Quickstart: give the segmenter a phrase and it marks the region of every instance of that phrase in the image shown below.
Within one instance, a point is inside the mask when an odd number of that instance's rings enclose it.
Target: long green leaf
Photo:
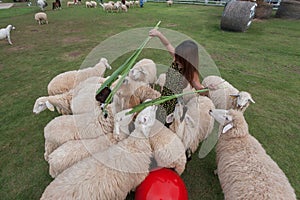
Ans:
[[[100,93],[105,87],[110,87],[115,80],[117,80],[118,77],[121,73],[123,77],[128,75],[129,71],[127,73],[123,73],[125,70],[132,67],[138,56],[141,52],[142,50],[151,38],[149,35],[147,38],[135,52],[121,65],[118,69],[114,71],[108,79],[102,84],[98,90],[97,89],[96,95]],[[154,28],[157,29],[161,22],[162,21],[159,21]]]
[[[156,99],[142,103],[134,107],[128,112],[125,114],[131,114],[137,112],[139,112],[145,108],[150,106],[157,105],[158,105],[165,102],[170,100],[176,98],[186,95],[196,93],[201,93],[206,92],[209,90],[207,89],[201,89],[203,90],[198,90],[190,92],[188,92],[177,94],[172,95],[168,96],[162,96]]]

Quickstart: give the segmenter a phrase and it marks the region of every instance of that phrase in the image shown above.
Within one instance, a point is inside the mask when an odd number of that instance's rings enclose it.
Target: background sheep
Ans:
[[[214,123],[214,119],[209,115],[209,110],[214,109],[214,105],[210,99],[204,96],[199,96],[192,98],[185,106],[181,103],[177,103],[174,112],[167,117],[167,122],[173,121],[171,125],[170,124],[170,129],[176,133],[182,141],[186,149],[190,148],[193,154],[197,150],[199,143],[205,139],[212,131]]]
[[[129,108],[131,108],[143,102],[148,99],[152,99],[152,100],[160,97],[161,95],[160,93],[150,87],[150,86],[143,85],[139,87],[134,91],[129,100]]]
[[[49,82],[48,87],[48,94],[51,95],[60,94],[68,91],[74,88],[81,82],[85,80],[90,77],[95,76],[102,77],[106,69],[107,68],[111,69],[111,67],[108,63],[107,59],[105,58],[101,58],[99,62],[93,67],[86,68],[78,70],[68,71],[60,74],[55,77]]]
[[[7,38],[8,41],[11,46],[12,44],[10,36],[10,31],[15,29],[15,27],[10,24],[11,25],[9,25],[5,28],[1,28],[0,31],[0,40]]]
[[[172,0],[167,0],[166,2],[167,6],[172,6],[173,2]]]
[[[287,178],[283,172],[279,167],[265,151],[260,143],[252,136],[248,133],[248,125],[241,111],[231,110],[213,110],[209,113],[220,123],[220,127],[222,133],[218,141],[216,149],[217,153],[217,161],[218,175],[225,198],[226,199],[284,199],[295,200],[296,196],[294,190],[291,186]]]
[[[133,118],[133,114],[125,115],[129,110],[125,110],[116,114],[114,120],[114,129],[113,133],[108,133],[105,135],[101,135],[98,137],[93,139],[89,139],[71,140],[66,142],[53,151],[49,156],[48,162],[49,164],[49,173],[53,178],[65,170],[79,161],[87,157],[91,156],[95,153],[102,151],[106,149],[110,146],[128,137],[130,133],[129,126]]]
[[[45,145],[45,151],[44,155],[46,161],[48,158],[49,154],[53,152],[57,148],[66,142],[71,140],[88,139],[96,138],[101,135],[105,135],[113,132],[113,115],[110,106],[108,106],[107,110],[109,114],[108,117],[105,117],[99,107],[97,110],[96,108],[94,112],[77,115],[65,115],[57,117],[52,120],[46,125],[44,129]]]
[[[156,64],[150,59],[142,59],[133,66],[128,75],[130,78],[136,81],[142,81],[148,84],[154,84],[156,81],[157,77],[156,72],[157,74]]]
[[[44,0],[37,0],[37,4],[39,8],[40,7],[43,12],[44,10],[44,8],[48,5],[46,1]]]
[[[155,117],[156,107],[148,107],[139,113],[136,119],[135,124],[136,129],[132,132],[128,138],[115,145],[113,145],[106,150],[98,153],[79,162],[66,170],[55,178],[47,187],[42,195],[41,199],[105,199],[109,200],[114,199],[125,199],[128,193],[133,189],[134,189],[145,179],[149,172],[150,159],[151,155],[151,148],[149,142],[149,132],[155,121]]]
[[[38,12],[37,14],[36,12],[34,19],[35,17],[35,19],[39,24],[39,25],[43,24],[44,21],[47,25],[48,23],[47,14],[43,12]]]
[[[255,103],[251,96],[248,92],[240,92],[228,82],[220,77],[216,76],[209,76],[204,78],[202,84],[210,89],[209,92],[209,96],[213,102],[216,108],[221,109],[231,109],[231,108],[240,110],[245,111],[246,109],[250,104],[250,102]]]
[[[108,3],[102,3],[104,4],[100,3],[99,3],[101,7],[102,5],[103,10],[107,12],[110,11],[112,12],[114,6],[112,5],[114,4]]]

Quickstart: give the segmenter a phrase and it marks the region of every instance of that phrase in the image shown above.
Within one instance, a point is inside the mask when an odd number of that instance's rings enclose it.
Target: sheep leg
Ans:
[[[9,44],[12,45],[12,43],[10,38],[10,34],[8,34],[7,37]]]

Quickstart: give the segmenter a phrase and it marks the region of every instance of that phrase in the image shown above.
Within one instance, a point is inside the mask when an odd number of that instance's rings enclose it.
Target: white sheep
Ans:
[[[14,26],[10,24],[11,25],[9,25],[5,28],[1,28],[0,31],[0,40],[8,38],[7,39],[10,45],[12,45],[11,38],[10,39],[10,34],[11,30],[14,30],[15,28]]]
[[[148,107],[139,113],[135,122],[135,129],[128,138],[110,147],[104,151],[98,153],[79,162],[58,175],[47,187],[42,195],[41,199],[98,199],[109,200],[113,199],[118,200],[125,199],[127,195],[131,190],[136,188],[146,177],[149,173],[150,158],[152,154],[149,142],[149,132],[155,121],[156,107]]]
[[[246,123],[242,112],[235,110],[226,110],[216,109],[209,112],[220,124],[220,130],[222,130],[222,134],[219,138],[216,149],[217,169],[219,178],[225,199],[243,199],[247,200],[260,199],[283,199],[296,200],[295,192],[284,173],[266,152],[262,146],[256,138],[249,134],[247,121]]]
[[[44,21],[47,25],[48,23],[48,21],[47,14],[43,12],[39,12],[37,13],[36,13],[34,17],[35,19],[39,24],[40,25],[44,23]]]
[[[209,96],[212,100],[216,108],[221,109],[231,109],[231,108],[240,110],[245,111],[246,109],[250,104],[250,102],[255,103],[251,96],[248,92],[241,91],[241,92],[234,87],[228,82],[222,78],[218,76],[208,76],[203,79],[202,85],[209,88]]]
[[[180,138],[172,131],[165,126],[160,122],[157,119],[156,122],[152,128],[150,134],[150,144],[153,151],[153,156],[156,162],[158,167],[174,168],[176,172],[180,175],[184,172],[185,168],[186,161],[187,161],[185,153],[185,148]]]
[[[38,114],[48,108],[50,111],[54,111],[56,106],[57,111],[62,114],[79,114],[93,111],[93,109],[99,104],[95,100],[95,92],[106,79],[102,77],[90,77],[80,83],[73,89],[69,91],[64,93],[51,96],[47,96],[39,97],[35,102],[33,109],[33,113]]]
[[[97,6],[97,2],[93,1],[90,1],[91,4],[93,8],[96,8]]]
[[[56,76],[49,82],[48,87],[48,94],[50,95],[54,95],[64,93],[74,88],[81,82],[92,76],[97,76],[101,77],[103,76],[106,69],[111,69],[111,67],[108,63],[107,59],[105,58],[101,58],[99,62],[95,66],[82,69],[78,70],[68,71],[60,74]]]
[[[67,7],[70,7],[71,5],[75,5],[75,2],[73,1],[67,1]]]
[[[190,149],[193,154],[197,150],[199,143],[203,141],[212,131],[214,123],[214,119],[209,115],[209,110],[214,109],[215,107],[211,100],[207,97],[198,95],[198,96],[193,98],[185,105],[180,102],[176,104],[174,112],[167,116],[167,121],[168,123],[172,122],[170,129],[176,133],[182,141],[186,149]]]
[[[47,109],[51,110],[49,111],[54,111],[56,106],[57,111],[63,115],[72,114],[71,107],[70,108],[72,97],[73,99],[73,90],[62,94],[60,94],[52,96],[43,96],[36,99],[33,109],[33,113],[36,114],[38,114]]]
[[[129,106],[127,107],[131,108],[143,102],[148,99],[156,99],[160,97],[162,95],[159,92],[151,88],[151,87],[147,85],[143,85],[139,87],[133,92],[133,93],[130,97],[129,102]]]
[[[167,6],[172,6],[173,2],[172,0],[167,0],[166,2]]]
[[[150,59],[142,59],[133,66],[128,75],[131,78],[136,81],[142,81],[148,84],[153,84],[155,83],[157,79],[156,75],[157,73],[156,64]]]
[[[44,11],[44,9],[47,5],[47,2],[44,0],[37,0],[37,5],[42,9],[40,10]]]
[[[45,145],[45,150],[44,157],[47,162],[49,154],[53,152],[57,148],[66,142],[72,140],[87,139],[91,139],[99,137],[101,135],[105,135],[113,132],[114,122],[113,115],[111,111],[111,107],[109,106],[107,107],[108,117],[102,114],[101,107],[95,108],[94,112],[77,115],[64,115],[57,117],[52,120],[46,125],[44,129]]]
[[[96,153],[102,151],[106,149],[110,146],[128,137],[131,131],[129,126],[133,119],[134,114],[125,115],[130,110],[128,109],[116,114],[114,118],[114,129],[113,133],[108,133],[105,135],[101,135],[97,138],[91,139],[71,140],[66,142],[53,151],[49,156],[48,160],[49,166],[49,174],[54,178],[59,174],[65,170],[79,161],[87,157],[92,156]]]
[[[126,5],[122,4],[121,3],[121,8],[123,12],[128,12],[128,9]]]
[[[110,11],[112,12],[114,8],[113,4],[109,3],[102,3],[104,4],[100,3],[99,2],[100,6],[104,9],[103,10],[107,12]]]

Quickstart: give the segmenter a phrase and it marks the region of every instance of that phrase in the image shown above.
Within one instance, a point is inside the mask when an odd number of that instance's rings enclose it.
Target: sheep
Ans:
[[[97,2],[93,1],[90,1],[90,2],[92,6],[90,7],[96,8],[97,6]]]
[[[241,110],[244,112],[250,104],[250,102],[255,103],[251,96],[248,92],[240,91],[238,90],[234,87],[228,82],[220,77],[216,76],[208,76],[203,79],[202,85],[210,89],[209,92],[209,96],[212,100],[216,108],[221,109],[229,109],[231,108]]]
[[[131,133],[129,137],[105,150],[83,160],[72,166],[57,176],[47,187],[43,193],[41,199],[101,199],[105,200],[116,199],[125,199],[127,195],[131,190],[136,188],[146,177],[149,173],[149,167],[151,160],[151,148],[149,142],[149,132],[155,121],[155,117],[156,107],[151,106],[151,107],[146,108],[138,114],[135,123],[135,130]]]
[[[220,124],[220,129],[222,132],[219,138],[216,149],[217,172],[224,195],[225,199],[275,199],[296,199],[295,192],[284,173],[266,152],[258,140],[249,133],[248,125],[241,111],[231,109],[231,110],[214,109],[209,112]]]
[[[148,84],[154,84],[156,81],[156,72],[157,74],[156,64],[150,59],[142,59],[133,66],[128,75],[130,78],[136,81],[142,81]]]
[[[128,9],[126,5],[122,4],[121,3],[121,8],[123,12],[128,12]]]
[[[98,76],[102,77],[106,69],[111,69],[111,67],[108,63],[107,59],[105,58],[101,58],[99,62],[94,67],[90,67],[78,70],[68,71],[60,74],[56,76],[49,82],[48,87],[48,93],[50,96],[67,92],[72,89],[76,87],[79,83],[85,80],[90,77],[94,76]]]
[[[185,169],[185,165],[187,161],[185,153],[185,148],[180,138],[172,131],[165,126],[160,122],[157,119],[156,122],[152,128],[150,134],[150,144],[153,151],[153,156],[156,162],[158,167],[174,168],[176,172],[180,175],[182,174]]]
[[[166,120],[168,123],[172,122],[170,129],[175,132],[182,141],[184,145],[186,150],[190,149],[193,154],[196,151],[200,142],[204,140],[212,131],[214,123],[214,119],[209,115],[208,111],[215,108],[215,107],[212,101],[207,97],[198,95],[198,96],[193,98],[185,105],[182,104],[182,102],[177,103],[174,112],[169,115]]]
[[[48,5],[46,1],[44,0],[37,0],[37,5],[42,9],[40,10],[44,11],[44,8]]]
[[[114,7],[113,4],[109,3],[102,3],[104,4],[100,3],[99,2],[100,6],[104,9],[103,10],[107,12],[110,11],[112,12]]]
[[[172,0],[167,0],[166,2],[167,6],[172,6],[173,2]]]
[[[116,114],[114,118],[114,129],[113,133],[108,133],[105,135],[101,135],[97,138],[91,139],[71,140],[66,142],[53,151],[49,156],[48,160],[49,166],[49,174],[54,178],[66,169],[73,165],[79,161],[96,153],[102,151],[106,149],[110,146],[128,137],[130,133],[129,124],[132,122],[134,114],[126,115],[129,110],[128,109]]]
[[[36,13],[34,17],[35,19],[39,24],[40,25],[42,25],[44,21],[47,25],[48,23],[48,21],[47,14],[43,12],[39,12],[37,13]]]
[[[90,77],[80,83],[73,89],[65,93],[51,96],[47,96],[39,97],[35,102],[33,109],[33,113],[38,114],[48,108],[50,111],[54,111],[55,106],[58,112],[64,115],[69,114],[79,114],[93,111],[94,108],[98,105],[94,98],[95,92],[106,79],[102,77]]]
[[[67,7],[71,7],[70,6],[75,4],[75,2],[73,1],[67,1]]]
[[[72,140],[87,139],[91,139],[99,137],[101,135],[105,135],[113,132],[114,122],[113,115],[111,111],[111,106],[107,106],[108,117],[104,116],[100,108],[101,107],[95,108],[94,112],[77,115],[64,115],[57,117],[52,120],[45,126],[44,130],[45,146],[45,150],[44,157],[47,162],[48,160],[48,156],[57,148],[66,142]]]
[[[50,111],[54,111],[55,110],[55,106],[59,113],[60,113],[64,115],[68,114],[72,114],[71,107],[70,107],[72,96],[73,98],[73,92],[72,91],[65,93],[52,96],[43,96],[36,99],[33,109],[33,113],[38,114],[48,108]]]
[[[6,28],[1,28],[0,31],[0,40],[7,38],[9,44],[12,45],[13,43],[11,42],[10,33],[11,30],[15,30],[15,27],[13,25],[9,24]]]

